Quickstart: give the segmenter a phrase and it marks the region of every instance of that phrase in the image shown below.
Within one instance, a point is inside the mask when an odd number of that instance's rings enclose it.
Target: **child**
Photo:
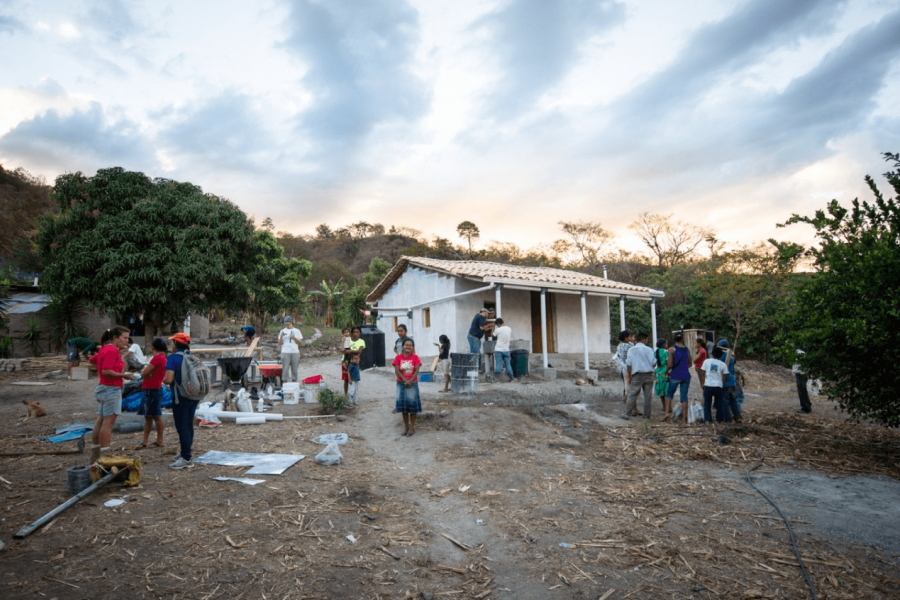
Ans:
[[[439,351],[437,367],[435,371],[435,376],[443,374],[445,382],[445,388],[438,391],[441,393],[448,393],[451,377],[449,354],[451,345],[448,336],[443,334],[439,336],[439,344],[434,344],[439,346]]]
[[[345,399],[348,395],[349,378],[348,373],[349,359],[350,357],[347,352],[350,347],[350,328],[345,326],[342,330],[340,343],[341,355],[341,377],[343,384]]]
[[[723,397],[723,384],[727,371],[727,365],[720,360],[724,352],[721,347],[715,347],[712,352],[713,358],[706,359],[701,367],[705,375],[705,384],[703,389],[704,399],[704,426],[712,422],[712,407],[714,403],[716,410],[716,420],[720,422],[724,420]]]
[[[145,416],[145,421],[143,433],[143,441],[136,449],[163,447],[163,422],[161,417],[162,383],[165,375],[167,359],[166,354],[167,347],[164,340],[157,338],[151,343],[152,356],[150,362],[141,370],[143,397],[137,414]],[[156,424],[157,440],[148,445],[152,422]]]
[[[702,369],[702,365],[707,358],[707,353],[704,340],[698,337],[695,341],[695,348],[696,358],[694,362],[695,371],[697,372],[701,388],[705,385],[705,373]]]
[[[402,353],[397,355],[392,363],[397,378],[395,411],[402,414],[405,430],[403,436],[413,436],[415,432],[415,425],[418,413],[422,411],[418,385],[418,373],[422,363],[415,353],[415,347],[412,339],[406,338],[403,344]]]
[[[356,405],[358,401],[360,375],[359,362],[360,358],[359,353],[351,356],[349,367],[348,365],[349,385],[349,393],[347,401],[349,405]]]
[[[665,399],[669,384],[668,379],[668,347],[666,338],[659,338],[656,344],[655,356],[656,368],[655,366],[656,381],[654,390],[656,395],[660,397],[663,410],[665,416],[669,416],[670,411],[666,408],[666,399]]]

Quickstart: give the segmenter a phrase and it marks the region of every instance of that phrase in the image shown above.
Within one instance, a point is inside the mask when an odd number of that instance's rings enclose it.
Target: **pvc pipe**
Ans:
[[[236,417],[236,425],[249,425],[264,424],[266,420],[264,416],[254,416],[250,417]]]
[[[220,418],[228,418],[255,417],[259,416],[264,418],[268,421],[279,421],[283,420],[283,414],[277,413],[262,413],[262,414],[250,412],[224,411],[213,410],[207,410],[202,413],[216,416]]]

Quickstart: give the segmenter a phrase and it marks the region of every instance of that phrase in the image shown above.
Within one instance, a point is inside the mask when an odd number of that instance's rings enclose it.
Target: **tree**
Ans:
[[[316,236],[321,239],[328,239],[334,237],[334,233],[328,224],[323,223],[316,227]]]
[[[361,278],[364,286],[368,289],[367,294],[372,291],[379,282],[385,277],[392,267],[392,264],[378,257],[374,257],[370,262],[368,272],[362,274]]]
[[[633,222],[628,227],[635,232],[656,258],[659,267],[669,268],[687,260],[692,256],[698,246],[714,235],[712,231],[679,221],[673,221],[671,215],[663,215],[644,212]]]
[[[459,237],[465,238],[467,240],[469,251],[469,256],[471,259],[472,253],[472,240],[480,237],[479,227],[470,221],[463,221],[458,225],[457,230]]]
[[[896,336],[900,328],[900,187],[900,156],[886,152],[885,157],[895,168],[884,175],[897,195],[892,199],[885,199],[871,177],[864,178],[876,199],[871,203],[855,199],[849,209],[834,200],[811,217],[794,215],[783,225],[805,223],[814,226],[818,242],[808,252],[814,260],[815,272],[800,286],[793,303],[793,310],[786,315],[782,329],[785,354],[799,363],[809,377],[824,381],[823,393],[856,419],[869,419],[888,427],[900,427],[900,373],[890,362],[896,351]],[[803,350],[805,354],[795,355],[795,349]]]
[[[578,253],[579,258],[576,262],[576,266],[580,266],[592,271],[596,271],[599,265],[603,248],[613,237],[611,233],[603,229],[600,223],[579,221],[575,222],[559,221],[560,228],[571,238],[571,244]]]
[[[269,232],[270,233],[274,233],[275,229],[275,226],[273,221],[270,217],[266,217],[261,224],[261,228]]]
[[[309,276],[312,269],[310,261],[284,257],[284,250],[268,230],[259,230],[253,233],[253,258],[250,262],[248,272],[241,277],[241,284],[244,288],[246,301],[243,307],[254,315],[254,324],[260,331],[264,331],[268,316],[298,306],[303,300],[303,287],[300,280]]]
[[[236,277],[245,272],[253,255],[253,227],[246,215],[227,200],[205,194],[195,185],[161,179],[151,180],[142,173],[113,168],[99,171],[91,178],[79,172],[58,177],[52,191],[61,213],[42,217],[38,237],[39,254],[46,266],[43,279],[46,292],[62,301],[82,300],[87,306],[121,314],[144,308],[148,324],[155,329],[168,322],[180,322],[190,310],[204,310],[214,305],[240,306],[242,286],[236,285]]]
[[[347,290],[347,286],[342,280],[330,286],[323,280],[320,285],[321,289],[310,291],[308,296],[319,296],[325,299],[326,305],[326,310],[323,324],[326,328],[334,326],[335,312],[335,308],[343,295]]]

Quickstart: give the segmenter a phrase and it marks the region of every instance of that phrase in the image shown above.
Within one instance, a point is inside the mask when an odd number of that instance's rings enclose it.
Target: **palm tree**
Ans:
[[[339,281],[330,287],[327,282],[323,280],[320,285],[321,290],[312,290],[307,296],[307,298],[311,296],[320,296],[324,298],[326,303],[326,311],[323,325],[326,327],[332,327],[334,324],[334,308],[341,297],[347,290],[347,286],[343,281]]]

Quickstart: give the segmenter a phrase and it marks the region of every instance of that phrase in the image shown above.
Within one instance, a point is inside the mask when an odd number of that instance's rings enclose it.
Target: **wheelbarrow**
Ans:
[[[267,390],[270,384],[274,387],[280,387],[282,370],[282,365],[275,365],[261,364],[258,366],[261,376],[261,385],[262,389]]]
[[[232,389],[232,385],[239,387],[245,387],[247,382],[246,377],[246,373],[253,359],[253,356],[234,356],[230,357],[218,357],[217,361],[223,373],[223,388],[226,386],[225,381],[228,381],[228,389]]]

